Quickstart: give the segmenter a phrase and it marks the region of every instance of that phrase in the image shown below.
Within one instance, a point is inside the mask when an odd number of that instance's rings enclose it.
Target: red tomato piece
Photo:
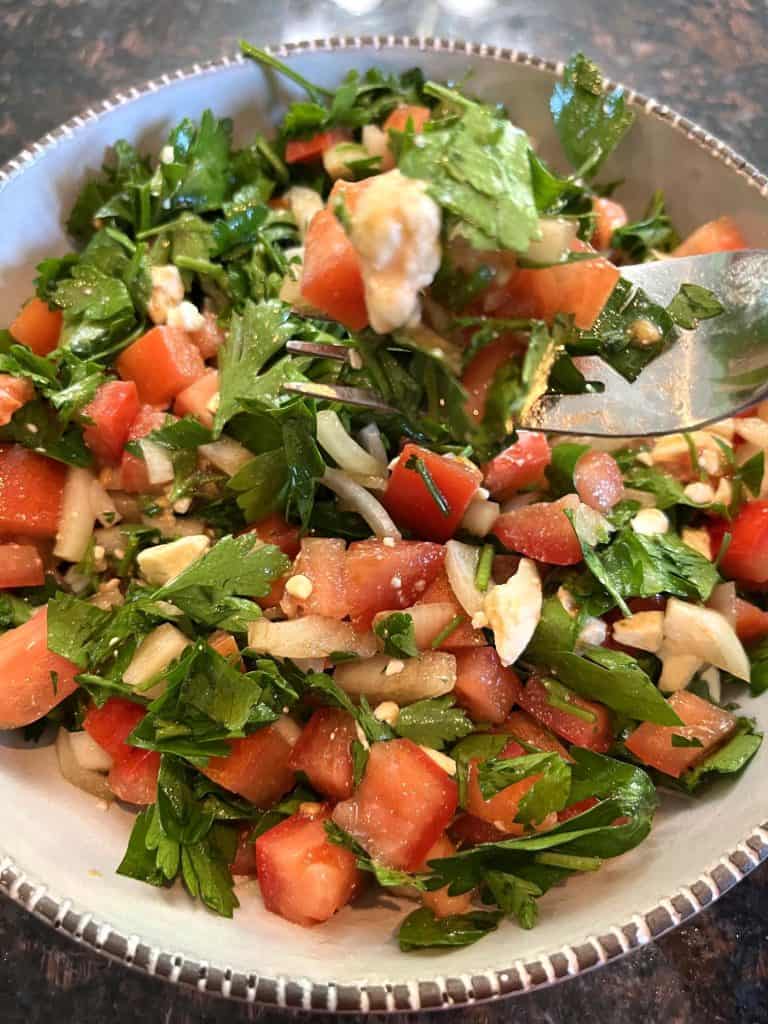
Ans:
[[[239,836],[238,844],[231,867],[232,874],[238,876],[255,876],[257,872],[255,856],[255,846],[254,842],[249,841],[250,834],[252,830],[250,825],[241,829]]]
[[[40,538],[51,538],[56,535],[61,508],[66,469],[63,464],[18,445],[0,445],[0,537],[11,535]]]
[[[572,760],[568,752],[555,735],[524,711],[516,711],[509,715],[501,728],[496,731],[507,733],[515,739],[535,747],[539,750],[555,752],[568,761]]]
[[[217,630],[209,636],[207,641],[209,646],[218,654],[242,668],[239,648],[237,642],[232,634],[223,630]]]
[[[625,746],[640,761],[676,778],[702,760],[727,739],[736,727],[736,719],[730,713],[687,691],[678,691],[668,698],[668,702],[683,722],[684,726],[661,726],[645,721],[633,731],[626,741]],[[672,738],[675,734],[690,739],[697,739],[702,743],[702,747],[676,747],[672,745]]]
[[[551,449],[544,434],[520,430],[516,442],[483,467],[484,477],[484,484],[494,498],[502,501],[511,497],[520,490],[539,486],[546,483],[545,471],[551,461]]]
[[[5,426],[10,422],[14,413],[34,397],[34,388],[28,380],[10,375],[0,373],[0,426]]]
[[[132,748],[129,755],[113,765],[108,776],[108,783],[115,797],[128,803],[145,806],[154,803],[157,798],[157,782],[160,765],[160,753]]]
[[[456,896],[448,895],[449,885],[440,889],[420,892],[420,897],[423,904],[430,909],[439,918],[465,913],[470,909],[472,901],[472,891]],[[452,856],[456,851],[456,847],[448,835],[443,834],[431,847],[419,869],[428,873],[430,870],[427,865],[429,861]]]
[[[524,709],[547,727],[570,743],[605,754],[610,748],[613,739],[610,714],[605,706],[599,703],[587,700],[575,694],[566,698],[569,704],[594,716],[593,720],[587,720],[560,708],[551,706],[547,690],[540,680],[532,676],[523,689],[518,702]]]
[[[321,157],[325,151],[340,143],[349,139],[349,133],[336,129],[319,132],[307,139],[291,139],[286,142],[285,155],[286,163],[290,164],[307,162],[315,160]]]
[[[34,297],[23,307],[16,318],[11,324],[9,330],[15,341],[30,348],[36,355],[46,356],[57,347],[63,320],[62,310],[52,310],[44,300]]]
[[[768,635],[768,613],[750,602],[736,597],[736,630],[740,640],[748,644]]]
[[[449,459],[410,443],[405,445],[391,472],[382,501],[397,524],[426,539],[442,542],[449,540],[457,529],[478,487],[478,476],[458,459]],[[407,466],[412,458],[420,459],[449,508],[445,514],[441,511],[419,472]]]
[[[348,612],[346,597],[346,545],[344,540],[333,538],[304,538],[301,542],[301,549],[293,567],[291,575],[304,575],[313,586],[308,598],[300,599],[286,593],[281,602],[284,612],[290,616],[313,614],[339,619],[345,618]]]
[[[557,813],[558,821],[561,822],[568,820],[585,812],[598,804],[599,800],[594,797],[587,797],[582,800],[568,806]]]
[[[42,585],[44,581],[44,572],[42,559],[37,548],[33,545],[10,543],[0,543],[0,590],[18,587],[32,587]]]
[[[359,257],[332,210],[320,210],[313,218],[308,228],[305,239],[305,252],[300,287],[302,297],[317,310],[352,330],[360,330],[368,325],[368,317]]]
[[[479,783],[479,759],[473,759],[470,764],[467,789],[467,809],[470,814],[496,826],[499,830],[516,833],[521,832],[521,824],[516,821],[520,800],[535,784],[541,776],[533,775],[504,788],[488,799],[483,798]],[[523,756],[526,752],[524,748],[514,741],[510,741],[498,755],[502,758],[512,758]]]
[[[582,561],[582,551],[574,530],[565,513],[565,509],[575,507],[575,496],[569,495],[557,501],[536,503],[509,511],[498,518],[492,531],[505,547],[539,561],[557,565],[572,565]]]
[[[91,706],[83,719],[83,728],[116,762],[124,759],[137,749],[126,742],[128,737],[145,716],[146,711],[143,706],[123,698],[113,697],[107,700],[102,707]]]
[[[519,702],[521,690],[520,680],[514,671],[502,665],[494,647],[484,646],[476,649],[455,651],[457,675],[454,692],[458,703],[466,709],[474,721],[500,724],[505,721],[515,703]]]
[[[735,517],[729,522],[721,519],[712,521],[709,527],[713,552],[719,552],[726,532],[731,533],[731,541],[719,564],[720,571],[727,577],[734,579],[746,586],[762,584],[768,581],[768,500],[746,502]]]
[[[212,757],[201,772],[223,787],[244,797],[259,807],[270,807],[290,790],[295,782],[294,772],[290,766],[291,752],[301,730],[289,719],[285,718],[244,738],[229,741],[231,752],[228,757]]]
[[[207,369],[204,374],[187,387],[176,396],[174,404],[174,412],[178,417],[190,416],[194,417],[204,426],[209,428],[213,426],[214,415],[209,407],[212,401],[219,391],[219,375],[216,369]]]
[[[460,615],[466,620],[450,633],[437,649],[448,651],[470,647],[481,647],[485,645],[485,638],[482,630],[473,628],[467,618],[466,613],[456,598],[445,571],[441,570],[430,585],[423,592],[416,605],[436,603],[453,605],[453,617]]]
[[[198,349],[203,359],[208,360],[215,356],[226,339],[225,331],[219,326],[217,315],[211,311],[207,310],[203,312],[204,325],[196,331],[187,332],[188,338]]]
[[[27,622],[0,635],[0,729],[12,729],[27,725],[40,719],[78,688],[74,678],[81,670],[77,665],[47,649],[47,607],[42,607]],[[56,680],[54,685],[53,672]]]
[[[539,318],[550,322],[557,313],[570,313],[574,315],[576,326],[583,329],[589,329],[602,311],[620,276],[618,268],[603,256],[539,269],[520,269],[511,279],[507,288],[508,297],[496,315],[502,316]],[[585,243],[576,241],[570,247],[575,251],[582,252],[591,250]]]
[[[591,242],[596,250],[606,250],[611,248],[613,234],[615,230],[627,224],[628,220],[626,211],[622,204],[608,198],[598,197],[593,200],[593,211],[596,216],[596,225]]]
[[[424,106],[412,105],[404,105],[398,107],[390,113],[384,122],[383,127],[385,131],[391,130],[404,132],[410,124],[415,132],[423,132],[424,125],[430,118],[430,109]]]
[[[672,255],[676,257],[691,256],[749,248],[741,231],[731,217],[724,216],[706,223],[698,228],[673,250]]]
[[[607,452],[591,450],[580,456],[574,467],[574,485],[581,500],[595,510],[602,512],[609,512],[623,495],[624,486],[622,473],[614,457]]]
[[[353,764],[350,744],[357,738],[356,723],[350,714],[340,709],[326,707],[315,711],[304,728],[291,754],[290,765],[293,770],[304,772],[313,788],[324,796],[336,801],[348,799],[353,793]]]
[[[410,740],[401,739],[372,744],[363,779],[353,797],[338,804],[332,813],[333,820],[352,835],[373,858],[389,866],[405,870],[415,870],[452,819],[457,805],[458,793],[455,781]]]
[[[522,343],[514,336],[500,338],[482,347],[465,368],[461,380],[468,396],[465,406],[467,414],[479,422],[483,419],[488,395],[497,371],[515,355],[520,353]]]
[[[510,837],[511,833],[501,830],[491,823],[468,813],[464,813],[456,817],[449,830],[450,837],[455,841],[459,848],[471,847],[485,843],[496,842]]]
[[[157,325],[124,350],[117,359],[117,370],[122,380],[133,380],[136,384],[141,402],[157,406],[166,406],[181,392],[205,373],[205,364],[198,348],[189,340],[186,331],[180,328]]]
[[[406,608],[425,592],[442,568],[446,552],[442,545],[417,541],[397,541],[391,548],[378,539],[350,543],[346,557],[346,587],[348,611],[356,628],[367,630],[376,612]]]
[[[83,410],[83,419],[90,422],[83,430],[85,443],[98,459],[104,463],[115,464],[119,462],[132,425],[138,415],[140,407],[138,392],[134,381],[109,381],[98,389],[93,399]]]
[[[323,824],[327,814],[312,816],[297,813],[259,836],[255,844],[257,871],[265,908],[295,923],[306,927],[326,921],[354,898],[362,883],[353,852],[329,841]]]
[[[276,545],[288,558],[293,559],[299,554],[300,546],[300,532],[298,528],[288,523],[278,513],[274,513],[256,524],[249,526],[247,532],[253,532],[262,541],[266,544]]]
[[[120,483],[121,489],[133,493],[147,493],[158,487],[150,484],[145,461],[141,456],[135,455],[127,451],[123,451],[120,467]],[[142,405],[128,432],[127,441],[139,440],[165,424],[167,418],[166,414],[150,405]]]

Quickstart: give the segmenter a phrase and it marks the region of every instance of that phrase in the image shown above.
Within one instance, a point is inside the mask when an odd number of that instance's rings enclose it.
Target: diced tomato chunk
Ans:
[[[596,224],[591,243],[598,250],[608,250],[612,244],[612,237],[615,230],[627,224],[628,220],[627,214],[623,205],[611,199],[603,197],[598,197],[593,200],[593,211],[596,216]]]
[[[307,139],[291,139],[286,142],[285,159],[288,164],[307,162],[317,159],[328,149],[348,139],[348,133],[338,129],[319,132]]]
[[[736,720],[732,714],[687,691],[678,691],[668,698],[668,702],[685,726],[661,726],[645,721],[633,731],[626,741],[626,747],[640,761],[676,778],[702,760],[727,739],[736,727]],[[702,747],[673,747],[672,737],[676,735],[701,741]]]
[[[128,451],[123,451],[120,467],[120,483],[121,489],[133,493],[147,493],[158,487],[150,484],[146,463],[143,458]],[[150,405],[143,405],[129,429],[127,441],[139,440],[165,424],[167,418],[166,414]]]
[[[497,372],[516,354],[521,352],[521,342],[514,336],[500,338],[482,347],[466,366],[462,375],[462,384],[467,393],[465,408],[468,415],[478,422],[482,421],[489,392]]]
[[[219,373],[214,369],[207,369],[204,374],[175,396],[174,411],[178,417],[190,416],[194,417],[205,427],[213,427],[214,414],[211,410],[210,405],[219,391]]]
[[[544,434],[527,431],[519,431],[515,442],[483,467],[484,477],[484,484],[494,498],[504,501],[522,489],[540,486],[546,482],[545,471],[551,461],[551,449]]]
[[[34,397],[34,388],[28,380],[7,374],[0,373],[0,427],[9,424],[15,412]]]
[[[411,124],[415,132],[423,131],[424,124],[428,121],[431,113],[429,108],[416,105],[404,105],[398,107],[390,113],[384,122],[383,127],[385,131],[392,130],[402,132]]]
[[[450,822],[456,809],[458,795],[456,782],[409,739],[374,743],[371,747],[364,776],[355,794],[349,799],[338,804],[333,812],[332,818],[359,842],[373,858],[389,866],[405,870],[415,870]]]
[[[62,310],[51,310],[45,301],[35,296],[24,306],[10,326],[9,330],[15,341],[30,348],[36,355],[46,356],[57,347],[63,320]]]
[[[450,836],[460,848],[470,847],[486,843],[499,841],[509,837],[513,834],[498,828],[494,824],[467,813],[458,816],[451,825],[449,831]]]
[[[61,463],[18,445],[0,445],[0,536],[19,535],[23,537],[51,538],[56,535],[61,509],[63,490],[66,477],[66,467]]]
[[[229,632],[222,630],[217,630],[208,637],[208,643],[210,647],[220,655],[240,667],[242,667],[239,648],[234,636]]]
[[[134,748],[128,757],[114,764],[108,775],[108,784],[116,797],[128,803],[145,806],[154,803],[157,798],[157,782],[160,766],[160,753]]]
[[[32,587],[42,585],[44,581],[44,571],[42,559],[38,550],[34,545],[10,543],[0,543],[0,590],[18,587]]]
[[[232,874],[236,876],[255,876],[257,872],[255,856],[255,844],[249,840],[252,829],[251,825],[247,825],[240,830],[237,848],[231,867]]]
[[[719,563],[720,570],[726,577],[734,579],[746,586],[762,584],[768,581],[768,500],[746,502],[735,517],[729,522],[721,519],[712,521],[709,527],[713,553],[720,550],[725,532],[731,533],[731,540]]]
[[[768,613],[750,602],[736,597],[736,631],[741,642],[749,644],[768,635]]]
[[[112,697],[107,700],[102,707],[91,706],[83,719],[83,729],[116,761],[122,760],[137,749],[126,742],[128,737],[146,715],[146,709],[141,705],[120,697]]]
[[[353,852],[329,841],[324,825],[327,815],[310,816],[298,813],[260,835],[255,843],[257,871],[265,908],[299,925],[310,926],[328,920],[343,906],[352,900],[361,886],[361,879]]]
[[[276,545],[288,558],[293,559],[298,555],[300,548],[300,532],[297,527],[285,521],[279,514],[275,513],[255,524],[248,527],[248,532],[253,532],[262,541],[266,544]]]
[[[181,328],[157,325],[124,350],[117,359],[117,370],[122,380],[133,380],[136,384],[141,402],[157,406],[166,406],[182,391],[205,373],[205,364],[198,348],[189,340],[186,332]]]
[[[368,629],[375,614],[380,611],[406,608],[420,597],[442,568],[446,552],[442,545],[417,541],[397,541],[391,548],[379,540],[354,541],[346,551],[346,589],[349,614],[357,628]]]
[[[492,531],[505,547],[539,561],[557,565],[572,565],[582,561],[582,551],[573,527],[565,514],[565,508],[575,508],[575,496],[570,495],[555,502],[536,503],[509,511],[498,518]]]
[[[624,485],[622,473],[614,457],[609,452],[590,450],[580,456],[575,465],[573,478],[576,490],[581,500],[593,509],[605,513],[610,511],[623,495]]]
[[[573,313],[576,326],[588,330],[604,307],[620,276],[618,268],[603,256],[539,269],[519,269],[507,285],[508,297],[497,313],[501,316],[540,318],[550,322],[557,313]],[[577,241],[570,246],[574,251],[585,252],[591,248],[584,243]]]
[[[587,700],[575,694],[566,697],[567,703],[572,704],[575,710],[594,716],[592,721],[551,705],[549,695],[545,686],[539,679],[531,677],[523,689],[518,701],[524,709],[558,735],[575,745],[588,748],[600,753],[606,753],[610,748],[612,740],[611,719],[607,708],[599,703]]]
[[[189,340],[197,347],[203,359],[207,360],[215,356],[226,339],[226,335],[223,329],[219,326],[217,317],[214,312],[206,310],[203,313],[204,325],[196,331],[187,332]]]
[[[587,797],[560,810],[557,815],[559,823],[580,815],[598,804],[599,800],[595,797]]]
[[[205,775],[223,787],[244,797],[259,807],[268,808],[289,791],[295,783],[294,773],[290,765],[291,752],[300,732],[299,728],[290,719],[285,718],[244,738],[229,741],[231,752],[227,757],[210,757],[207,767],[201,769]]]
[[[293,770],[304,772],[313,788],[324,796],[336,801],[349,798],[353,791],[353,765],[351,744],[357,738],[356,723],[350,714],[340,709],[327,707],[315,711],[305,726],[291,754],[290,765]]]
[[[478,487],[478,475],[458,459],[449,459],[410,443],[405,445],[392,470],[382,501],[396,523],[423,538],[444,543],[454,535]],[[420,460],[447,505],[447,511],[443,512],[436,502],[423,478],[415,468],[409,468],[410,460]]]
[[[483,797],[479,782],[479,759],[473,759],[470,764],[467,789],[467,809],[470,814],[494,825],[501,830],[515,833],[521,831],[521,825],[516,819],[521,799],[535,784],[541,776],[533,775],[504,788],[487,800]],[[500,758],[514,758],[526,754],[525,748],[511,740],[500,753]]]
[[[81,671],[75,664],[49,650],[47,644],[47,607],[42,607],[24,624],[0,634],[0,730],[17,728],[37,721],[77,689],[74,677]]]
[[[446,886],[441,889],[421,892],[420,897],[423,904],[431,910],[439,918],[465,913],[469,910],[472,902],[472,891],[456,896],[450,896],[448,892],[450,886]],[[428,873],[431,869],[427,866],[430,860],[435,860],[452,856],[456,851],[456,847],[448,835],[444,834],[432,845],[419,869]]]
[[[515,703],[519,702],[521,690],[520,680],[514,671],[502,665],[495,648],[486,646],[473,649],[455,651],[457,675],[454,692],[458,703],[467,709],[471,717],[477,722],[488,722],[492,724],[500,724],[505,721]]]
[[[301,542],[301,549],[293,567],[291,576],[305,576],[311,584],[311,591],[305,599],[286,592],[281,602],[284,611],[290,616],[313,614],[339,619],[345,618],[348,612],[346,596],[346,545],[344,540],[335,538],[304,538]]]
[[[98,459],[105,463],[114,464],[119,462],[132,425],[138,415],[140,407],[138,392],[134,381],[110,381],[100,386],[92,401],[83,409],[83,419],[90,422],[83,430],[85,443]]]
[[[566,749],[554,735],[538,721],[523,711],[514,711],[497,731],[511,735],[513,738],[543,751],[550,751],[558,754],[566,760],[572,760]]]
[[[458,615],[465,620],[447,636],[437,649],[448,651],[470,647],[483,647],[486,642],[482,630],[473,628],[463,608],[456,598],[446,573],[443,568],[424,591],[422,595],[416,603],[417,607],[423,604],[437,603],[451,606],[453,613],[447,624]],[[437,633],[429,641],[430,648]]]
[[[727,251],[746,249],[748,244],[741,231],[734,221],[729,216],[724,216],[706,223],[698,228],[673,250],[672,255],[676,257],[691,256]]]

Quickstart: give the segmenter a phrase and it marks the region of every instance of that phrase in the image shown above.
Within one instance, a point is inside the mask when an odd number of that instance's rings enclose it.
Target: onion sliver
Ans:
[[[229,476],[234,476],[244,465],[253,460],[254,455],[240,443],[229,437],[222,437],[210,443],[199,446],[198,451],[203,456],[217,469]]]
[[[484,595],[475,584],[475,576],[479,559],[480,551],[478,547],[451,540],[446,545],[445,567],[451,587],[457,599],[469,616],[471,617],[483,610]]]
[[[331,456],[341,469],[360,476],[385,477],[387,471],[386,462],[380,462],[370,454],[349,435],[336,412],[332,410],[323,410],[317,414],[317,439],[322,448]]]
[[[113,800],[113,795],[110,789],[105,775],[98,771],[83,767],[79,761],[75,748],[72,743],[72,736],[65,728],[60,728],[57,735],[55,746],[61,775],[65,780],[79,789],[95,797],[109,801]]]
[[[310,615],[288,621],[272,622],[266,619],[259,619],[249,624],[248,639],[249,648],[257,653],[265,653],[282,658],[324,658],[334,652],[353,653],[365,658],[376,652],[376,642],[372,633],[360,634],[348,623],[318,615]]]
[[[394,701],[401,706],[421,700],[440,696],[452,691],[456,681],[456,658],[451,654],[440,652],[426,652],[418,658],[407,659],[397,664],[397,660],[381,655],[365,660],[341,664],[335,669],[334,680],[349,695],[357,698],[364,696],[370,702]],[[389,675],[393,666],[399,670]]]
[[[476,536],[483,537],[487,536],[500,514],[500,508],[499,503],[486,499],[471,502],[464,515],[461,522],[461,527]]]
[[[429,650],[434,639],[452,622],[456,615],[456,606],[450,602],[435,602],[411,606],[397,611],[410,615],[413,623],[416,647],[420,650]],[[377,614],[374,618],[374,625],[391,615],[394,611],[384,611]]]
[[[141,688],[171,664],[190,644],[189,639],[178,629],[169,623],[163,623],[151,632],[138,646],[133,657],[123,673],[123,682],[129,686]],[[165,690],[166,682],[161,680],[145,693],[154,699]]]
[[[93,530],[95,519],[92,500],[94,478],[88,470],[78,467],[69,467],[63,495],[62,506],[54,552],[57,557],[70,562],[79,562],[86,554]]]
[[[320,481],[343,500],[348,509],[357,513],[363,518],[377,537],[392,537],[400,540],[401,534],[382,504],[365,489],[340,470],[328,468]]]
[[[360,442],[367,452],[384,466],[388,464],[388,456],[382,438],[381,433],[376,423],[371,422],[359,431],[358,436]]]
[[[172,481],[174,477],[174,471],[173,464],[169,455],[165,448],[157,443],[144,438],[139,441],[146,466],[148,480],[151,485],[157,485]]]
[[[732,581],[720,584],[714,588],[707,605],[721,614],[726,619],[730,626],[735,627],[737,618],[737,601],[736,584]]]
[[[577,233],[578,227],[578,221],[562,218],[540,218],[539,227],[542,236],[540,240],[531,242],[525,255],[527,259],[540,263],[557,263],[565,257]]]

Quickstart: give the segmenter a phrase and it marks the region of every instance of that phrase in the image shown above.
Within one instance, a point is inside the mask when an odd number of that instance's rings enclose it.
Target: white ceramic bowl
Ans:
[[[306,931],[264,911],[254,881],[240,891],[243,907],[230,922],[192,905],[182,890],[158,890],[116,875],[133,816],[116,806],[107,813],[60,778],[53,748],[23,747],[14,736],[0,734],[0,885],[20,903],[82,941],[149,972],[237,998],[269,1004],[333,1010],[403,1010],[458,1004],[525,990],[563,978],[616,957],[683,921],[728,889],[768,854],[768,832],[761,825],[768,816],[768,745],[764,746],[739,780],[713,787],[700,799],[665,798],[650,838],[634,851],[547,894],[541,901],[541,923],[529,933],[509,923],[470,948],[445,953],[401,954],[392,935],[405,910],[391,899],[345,909],[324,926]],[[175,73],[113,97],[54,131],[0,170],[0,323],[7,323],[30,291],[36,262],[69,247],[61,224],[86,173],[99,167],[106,147],[122,136],[156,153],[170,126],[186,115],[197,117],[207,107],[234,118],[240,139],[277,121],[291,90],[250,63],[228,59]],[[638,121],[605,170],[605,179],[627,178],[620,194],[632,213],[640,213],[653,187],[664,188],[673,221],[684,231],[725,212],[735,217],[752,245],[768,247],[768,181],[718,140],[656,102],[632,95]],[[399,71],[418,64],[434,79],[455,79],[472,69],[472,90],[489,100],[504,100],[513,119],[532,134],[543,154],[557,160],[558,149],[546,106],[557,68],[539,59],[497,48],[417,39],[330,40],[277,49],[311,80],[333,86],[350,67],[378,65]],[[744,709],[768,727],[768,701],[743,698]]]

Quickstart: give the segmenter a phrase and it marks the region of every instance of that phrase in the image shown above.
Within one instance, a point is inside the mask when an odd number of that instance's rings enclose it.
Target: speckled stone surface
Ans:
[[[0,0],[0,161],[107,93],[179,66],[233,52],[240,35],[261,42],[377,32],[450,35],[507,46],[563,59],[579,47],[595,57],[611,76],[660,99],[703,124],[764,170],[768,167],[768,6],[764,0],[517,0],[421,0],[344,0],[344,6],[324,0],[208,0]],[[618,963],[547,990],[503,1003],[441,1014],[439,1020],[461,1024],[514,1021],[518,1024],[646,1024],[761,1024],[768,1021],[768,864],[687,925]],[[103,959],[53,931],[3,897],[0,901],[0,1024],[105,1024],[218,1024],[254,1020],[279,1022],[305,1016],[240,1006],[169,985]],[[418,1022],[437,1021],[437,1015],[421,1015]],[[680,836],[680,856],[685,857],[685,838]]]

